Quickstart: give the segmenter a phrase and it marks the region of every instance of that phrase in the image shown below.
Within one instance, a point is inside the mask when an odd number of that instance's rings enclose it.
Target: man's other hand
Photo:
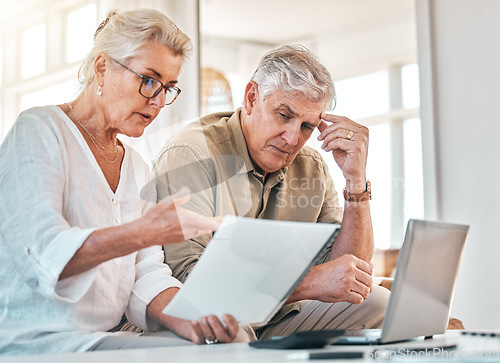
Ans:
[[[342,302],[347,302],[355,304],[362,303],[372,291],[372,274],[373,270],[370,264],[352,255],[347,254],[333,260],[314,267],[310,271],[292,295],[288,302],[290,302],[307,299],[312,300],[318,300],[329,303]]]

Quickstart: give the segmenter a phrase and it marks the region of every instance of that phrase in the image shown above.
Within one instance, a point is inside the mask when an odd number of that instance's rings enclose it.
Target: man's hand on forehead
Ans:
[[[320,130],[319,141],[323,141],[322,148],[327,152],[331,151],[337,163],[342,170],[347,180],[352,179],[362,179],[366,178],[365,173],[368,148],[368,128],[353,121],[346,117],[334,115],[323,112],[321,115],[321,120],[318,129]]]

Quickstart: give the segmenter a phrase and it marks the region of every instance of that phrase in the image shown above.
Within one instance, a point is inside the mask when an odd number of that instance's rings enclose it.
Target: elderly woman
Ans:
[[[135,151],[117,139],[117,133],[139,138],[164,106],[172,103],[180,93],[177,82],[181,67],[190,48],[190,40],[165,16],[153,9],[119,13],[113,12],[97,29],[93,48],[81,67],[83,91],[74,101],[63,105],[34,108],[21,113],[0,150],[0,354],[72,352],[100,349],[128,348],[193,343],[231,342],[240,329],[232,316],[225,316],[222,322],[212,316],[194,323],[165,315],[161,312],[181,286],[163,260],[162,244],[176,243],[215,230],[218,222],[178,207],[190,198],[186,193],[156,203],[156,194],[147,166]],[[125,315],[132,324],[150,332],[165,328],[174,333],[166,336],[144,337],[134,333],[111,333]]]

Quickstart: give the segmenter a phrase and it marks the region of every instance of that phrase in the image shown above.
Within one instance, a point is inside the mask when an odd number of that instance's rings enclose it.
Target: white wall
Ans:
[[[421,112],[424,140],[424,167],[426,174],[425,187],[427,216],[444,221],[469,224],[471,228],[451,315],[460,318],[467,328],[499,329],[500,323],[500,272],[497,266],[500,253],[500,238],[498,229],[500,214],[500,190],[498,186],[500,178],[500,20],[500,0],[416,0],[417,8],[421,89]]]
[[[343,29],[333,32],[311,34],[306,37],[287,42],[287,44],[301,44],[306,46],[322,59],[332,75],[334,81],[345,78],[386,69],[397,64],[415,63],[417,59],[416,48],[416,33],[415,22],[413,18],[396,18],[389,22],[375,23]],[[246,84],[255,70],[261,57],[268,51],[282,45],[252,43],[201,36],[201,67],[211,67],[223,72],[228,78],[236,102],[241,103],[243,91]]]
[[[397,64],[404,64],[416,62],[416,35],[415,20],[411,18],[399,18],[381,23],[371,24],[329,34],[321,34],[315,38],[317,55],[325,61],[328,66],[334,80],[356,76],[360,74],[375,72]]]

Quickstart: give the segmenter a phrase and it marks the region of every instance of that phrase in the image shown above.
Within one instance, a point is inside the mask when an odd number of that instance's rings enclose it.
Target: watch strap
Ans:
[[[366,188],[364,192],[360,193],[350,193],[345,187],[343,193],[345,201],[350,202],[360,202],[370,200],[372,199],[371,190],[371,182],[367,180],[366,184]]]

